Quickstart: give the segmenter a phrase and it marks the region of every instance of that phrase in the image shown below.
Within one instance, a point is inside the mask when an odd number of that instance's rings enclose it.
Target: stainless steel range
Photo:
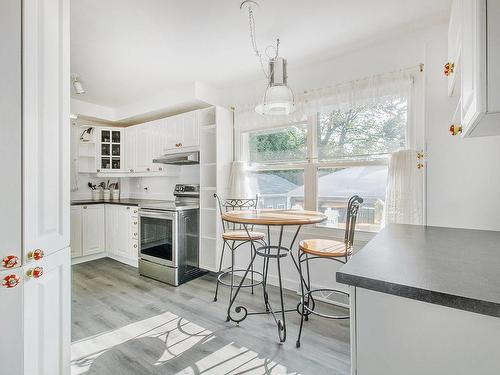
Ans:
[[[139,212],[139,274],[176,286],[199,276],[206,272],[199,269],[199,185],[185,184],[177,184],[174,191],[175,201],[170,201],[141,205]]]

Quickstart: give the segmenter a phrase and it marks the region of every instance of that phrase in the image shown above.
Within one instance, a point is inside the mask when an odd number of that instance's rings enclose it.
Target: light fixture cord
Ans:
[[[250,5],[248,8],[249,20],[249,24],[250,34],[251,44],[255,54],[259,59],[263,73],[269,80],[269,76],[270,77],[266,71],[262,55],[258,48],[256,40],[255,31],[255,21],[252,7]]]

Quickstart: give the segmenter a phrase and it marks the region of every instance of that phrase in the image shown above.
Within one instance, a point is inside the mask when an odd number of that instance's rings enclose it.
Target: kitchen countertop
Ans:
[[[384,229],[336,273],[336,280],[340,283],[463,310],[496,317],[500,317],[500,232],[411,225],[396,225],[392,224]]]
[[[86,200],[72,200],[70,205],[83,205],[104,204],[102,203],[109,204],[114,204],[134,206],[140,206],[146,204],[155,204],[167,202],[164,200],[142,199],[124,198],[117,200],[94,200],[90,199]]]

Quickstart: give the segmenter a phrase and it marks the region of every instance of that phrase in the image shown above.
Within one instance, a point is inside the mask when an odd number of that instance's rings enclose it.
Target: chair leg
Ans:
[[[222,250],[220,262],[218,271],[217,276],[216,288],[214,297],[213,301],[216,302],[217,300],[219,285],[219,278],[218,278],[221,273],[222,269],[223,262],[225,250],[226,242],[224,241]]]
[[[309,265],[309,256],[310,255],[306,254],[306,263],[307,281],[306,288],[307,292],[309,292],[311,288],[310,270]],[[307,300],[307,305],[309,308],[309,302],[310,296],[308,293]],[[309,314],[306,314],[305,321],[308,321],[309,319]]]
[[[234,252],[235,254],[234,247],[234,242],[235,244],[234,240],[233,243],[231,247],[230,246],[231,256],[231,280],[230,293],[229,302],[231,305],[232,298],[233,300],[233,289],[235,285],[234,280],[234,269],[235,259]],[[226,318],[226,322],[229,322],[230,320],[229,314]]]
[[[251,293],[253,296],[254,292],[254,285],[253,287],[254,281],[254,268],[253,263],[252,261],[251,268]],[[250,256],[250,261],[251,261],[253,257],[252,258],[252,253],[251,251],[249,252]]]
[[[296,342],[296,347],[300,349],[300,342],[303,326],[305,315],[305,303],[304,282],[302,276],[302,268],[301,255],[299,255],[298,263],[299,267],[299,271],[301,288],[301,306],[302,304],[301,313],[301,319],[299,331],[298,338]]]

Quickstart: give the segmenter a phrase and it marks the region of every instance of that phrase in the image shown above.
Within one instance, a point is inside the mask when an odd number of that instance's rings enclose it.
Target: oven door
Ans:
[[[139,232],[139,255],[141,259],[160,264],[172,267],[177,267],[177,248],[178,244],[177,231],[178,222],[177,221],[177,213],[172,211],[164,211],[141,209],[139,212],[139,221],[140,225]]]

